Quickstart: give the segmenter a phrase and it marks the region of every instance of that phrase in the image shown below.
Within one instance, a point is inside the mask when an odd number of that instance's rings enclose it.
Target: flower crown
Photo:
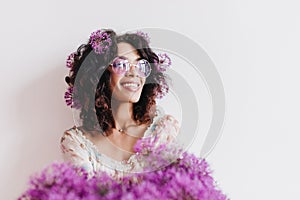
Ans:
[[[137,31],[136,34],[143,37],[147,42],[149,45],[150,41],[150,38],[148,34],[141,31]]]
[[[91,34],[89,39],[89,43],[93,49],[96,54],[101,55],[105,53],[109,48],[112,44],[112,40],[110,36],[105,30],[101,29],[96,31]],[[157,71],[162,73],[166,71],[169,66],[170,68],[171,64],[171,60],[169,56],[165,53],[159,54],[161,53],[157,54],[159,59],[158,62],[155,62],[154,65],[156,67]],[[78,101],[74,100],[73,96],[78,92],[74,89],[74,86],[69,86],[66,91],[64,95],[65,100],[66,104],[72,108],[74,108],[78,109],[82,107]],[[72,69],[74,66],[76,53],[74,52],[67,56],[66,65],[66,67]],[[143,31],[138,31],[134,34],[141,36],[146,40],[149,45],[150,42],[150,38],[147,33],[141,32]]]
[[[94,32],[93,32],[90,37],[90,44],[94,50],[96,54],[101,54],[105,52],[112,44],[112,41],[109,34],[106,32],[102,30],[98,30]]]

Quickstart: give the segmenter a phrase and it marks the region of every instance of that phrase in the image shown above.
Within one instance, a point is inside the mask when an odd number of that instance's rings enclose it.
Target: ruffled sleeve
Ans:
[[[94,167],[92,161],[92,156],[91,152],[89,152],[84,141],[83,141],[81,137],[80,138],[74,129],[73,127],[72,129],[66,130],[61,138],[60,142],[60,146],[63,156],[64,161],[69,162],[70,162],[76,166],[84,168],[87,172],[92,173]]]
[[[162,143],[166,143],[175,142],[177,141],[176,138],[179,133],[180,128],[179,123],[176,118],[171,115],[163,115],[158,121],[155,125],[152,135],[156,138],[155,140],[157,144],[156,145],[156,146]]]
[[[179,135],[180,129],[179,122],[171,115],[166,115],[164,114],[159,117],[151,127],[149,134],[148,134],[137,142],[136,149],[138,153],[135,158],[136,160],[135,165],[133,170],[134,172],[151,171],[156,170],[168,164],[178,158],[179,154],[180,145],[177,139],[178,133]],[[167,148],[161,148],[165,146]],[[160,150],[165,149],[162,151]],[[167,151],[164,150],[167,149]]]

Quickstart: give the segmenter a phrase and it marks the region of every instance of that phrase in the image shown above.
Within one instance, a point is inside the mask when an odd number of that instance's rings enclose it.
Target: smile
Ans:
[[[135,91],[139,89],[140,85],[139,83],[133,82],[127,82],[120,84],[126,89],[131,91]]]

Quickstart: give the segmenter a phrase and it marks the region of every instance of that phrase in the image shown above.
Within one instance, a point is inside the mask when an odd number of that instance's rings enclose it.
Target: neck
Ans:
[[[136,124],[136,123],[133,118],[133,103],[127,102],[122,102],[112,99],[112,113],[115,121],[115,125],[117,129],[123,129],[130,125]]]

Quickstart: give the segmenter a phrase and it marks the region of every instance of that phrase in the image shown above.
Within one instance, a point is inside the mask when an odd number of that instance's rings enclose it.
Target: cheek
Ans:
[[[120,77],[113,75],[111,75],[110,80],[110,85],[111,89],[115,88],[118,84],[120,80]]]

